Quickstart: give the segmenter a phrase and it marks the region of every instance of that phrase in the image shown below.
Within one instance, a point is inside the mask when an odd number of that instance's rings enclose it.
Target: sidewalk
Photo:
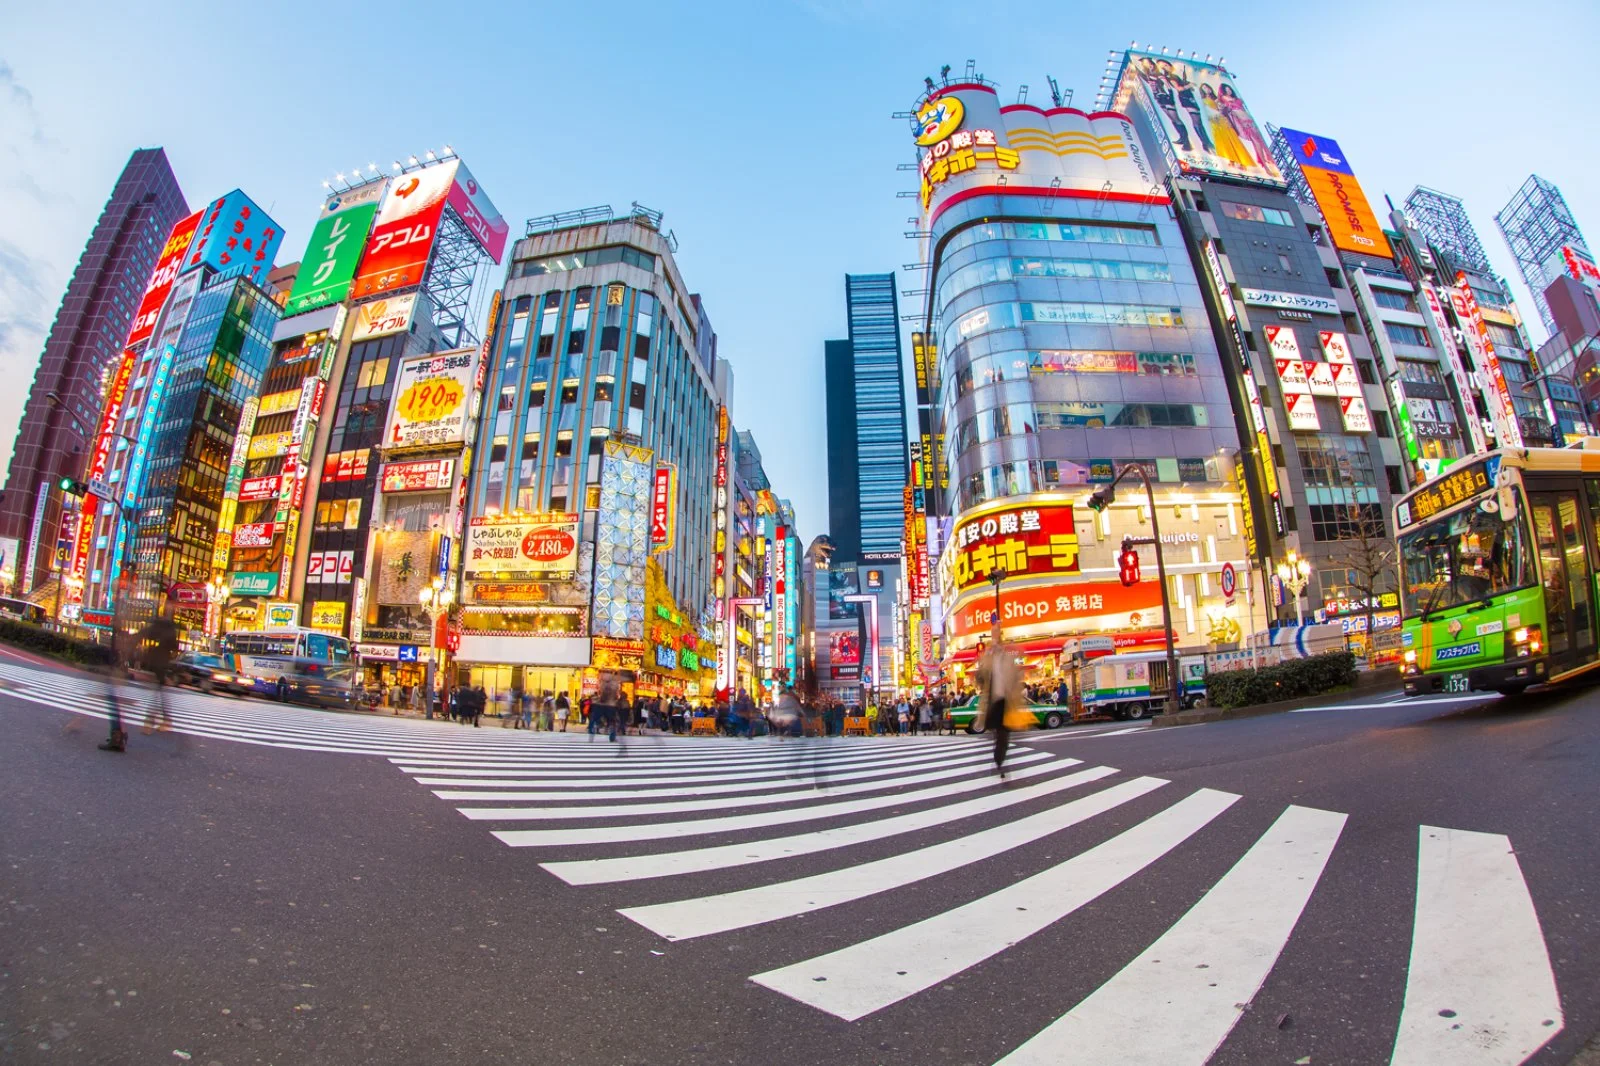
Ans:
[[[1154,717],[1150,722],[1153,727],[1172,727],[1260,716],[1311,707],[1324,703],[1335,703],[1353,698],[1367,698],[1387,694],[1398,694],[1401,690],[1397,673],[1388,669],[1376,669],[1360,672],[1354,685],[1344,686],[1316,695],[1252,706],[1235,708],[1200,707],[1170,715],[1165,714]]]

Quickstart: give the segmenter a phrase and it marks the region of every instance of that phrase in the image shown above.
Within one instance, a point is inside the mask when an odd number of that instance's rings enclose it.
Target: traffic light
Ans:
[[[1096,513],[1102,513],[1115,499],[1115,484],[1104,486],[1096,490],[1087,501],[1087,506]]]
[[[1121,551],[1118,557],[1119,569],[1119,577],[1122,585],[1130,587],[1138,584],[1141,579],[1139,554],[1132,544],[1130,538],[1124,538]]]
[[[63,477],[58,481],[58,486],[63,493],[78,496],[88,495],[88,486],[83,482],[77,479],[69,477]]]

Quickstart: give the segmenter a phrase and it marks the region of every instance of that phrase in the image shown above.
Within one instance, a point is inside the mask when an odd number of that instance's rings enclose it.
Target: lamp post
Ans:
[[[995,593],[994,610],[992,624],[1000,626],[1002,618],[1002,609],[1001,590],[1004,580],[1009,576],[1005,568],[1001,567],[991,571],[988,580],[993,584]]]
[[[1285,560],[1277,565],[1276,572],[1280,580],[1291,593],[1294,598],[1298,625],[1303,626],[1303,606],[1301,602],[1301,596],[1307,586],[1311,570],[1310,562],[1299,556],[1294,549],[1289,549]]]
[[[1168,587],[1164,563],[1164,554],[1160,537],[1158,514],[1152,486],[1141,464],[1131,463],[1123,466],[1111,483],[1103,486],[1093,493],[1087,504],[1095,513],[1100,513],[1115,500],[1115,486],[1126,477],[1136,476],[1144,488],[1152,526],[1152,536],[1148,538],[1124,538],[1124,545],[1153,544],[1156,556],[1169,684],[1166,705],[1166,712],[1173,715],[1181,708],[1180,691],[1181,681],[1175,649]]]
[[[436,576],[420,590],[419,601],[430,622],[428,646],[429,654],[426,666],[424,683],[426,715],[430,720],[433,716],[433,707],[435,676],[435,642],[439,618],[446,615],[453,601],[453,590],[446,586],[443,576]]]

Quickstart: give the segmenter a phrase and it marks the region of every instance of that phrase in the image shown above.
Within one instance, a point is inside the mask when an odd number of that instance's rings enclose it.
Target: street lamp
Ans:
[[[992,624],[997,625],[1001,624],[1002,614],[1001,588],[1004,581],[1008,576],[1008,572],[1002,567],[991,571],[988,580],[993,584],[995,592],[994,614]]]
[[[447,587],[443,576],[436,576],[419,591],[419,601],[430,622],[428,646],[429,654],[425,670],[425,683],[426,717],[433,718],[433,707],[435,676],[435,639],[439,618],[447,613],[453,602],[453,590]]]
[[[1309,561],[1299,556],[1294,549],[1289,549],[1285,560],[1277,565],[1276,572],[1281,582],[1290,592],[1294,598],[1298,625],[1304,626],[1301,596],[1308,584],[1311,568]]]
[[[1111,482],[1096,490],[1087,502],[1087,506],[1098,514],[1103,512],[1115,499],[1115,486],[1126,477],[1135,476],[1143,484],[1152,525],[1152,536],[1148,538],[1124,538],[1124,545],[1152,545],[1155,551],[1160,592],[1168,678],[1167,713],[1174,714],[1181,708],[1180,691],[1181,681],[1175,649],[1169,595],[1157,512],[1152,485],[1142,465],[1137,462],[1124,465]]]

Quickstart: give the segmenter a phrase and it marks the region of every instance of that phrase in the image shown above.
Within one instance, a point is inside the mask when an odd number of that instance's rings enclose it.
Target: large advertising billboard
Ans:
[[[242,270],[245,276],[258,283],[262,282],[270,271],[283,236],[281,227],[247,195],[236,189],[208,205],[199,229],[184,261],[183,272],[206,264],[218,271]]]
[[[473,518],[467,528],[462,568],[467,581],[501,581],[571,579],[576,573],[580,538],[579,531],[580,515],[572,513],[550,513],[510,517],[482,516]]]
[[[386,184],[380,180],[367,185],[329,197],[313,230],[284,313],[286,317],[311,311],[345,299],[348,295]]]
[[[388,191],[377,213],[353,287],[353,296],[359,299],[420,285],[434,244],[441,216],[459,166],[456,160],[401,174],[390,181]]]
[[[129,348],[151,337],[160,312],[170,293],[173,281],[184,268],[185,259],[205,211],[199,211],[176,223],[171,231],[139,305],[127,342]]]
[[[402,361],[396,375],[393,400],[384,437],[385,444],[392,448],[431,447],[465,442],[471,392],[474,385],[478,348],[469,348],[415,356]]]
[[[1282,185],[1282,179],[1266,139],[1249,112],[1228,71],[1211,63],[1140,51],[1128,51],[1125,57],[1114,100],[1118,111],[1137,103],[1160,136],[1169,161],[1180,171]]]
[[[502,257],[509,232],[509,226],[478,184],[464,163],[457,161],[455,178],[448,193],[447,202],[489,256],[498,264]]]
[[[964,514],[955,523],[953,537],[944,557],[954,595],[988,584],[992,573],[1003,570],[1009,579],[1077,573],[1079,569],[1079,541],[1075,529],[1072,499],[1063,496],[1026,498],[997,505],[987,505]]]
[[[1393,251],[1338,143],[1331,139],[1283,127],[1281,131],[1293,152],[1312,194],[1326,221],[1334,246],[1342,251],[1392,258]]]

